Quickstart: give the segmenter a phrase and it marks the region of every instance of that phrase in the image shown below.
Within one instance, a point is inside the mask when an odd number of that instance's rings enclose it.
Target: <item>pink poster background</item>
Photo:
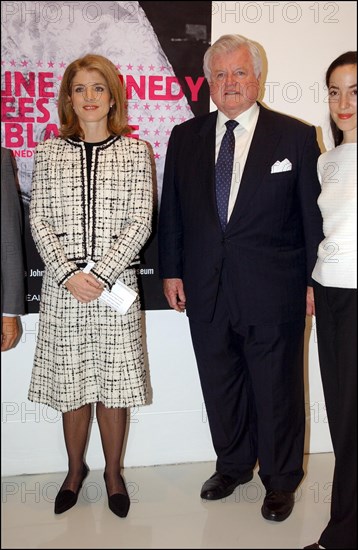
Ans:
[[[106,56],[117,66],[123,75],[127,91],[129,122],[133,129],[133,135],[148,142],[152,151],[155,169],[157,208],[160,201],[164,165],[167,143],[173,126],[209,110],[209,95],[202,69],[202,58],[210,42],[211,2],[2,2],[1,135],[2,145],[12,150],[18,167],[18,179],[24,212],[25,229],[24,242],[26,261],[26,298],[29,314],[38,312],[41,289],[43,265],[32,240],[28,223],[28,207],[31,196],[31,182],[35,147],[38,142],[58,135],[58,122],[56,100],[63,73],[67,65],[76,58],[90,52]],[[156,226],[142,254],[142,262],[138,269],[143,309],[166,309],[157,272]]]

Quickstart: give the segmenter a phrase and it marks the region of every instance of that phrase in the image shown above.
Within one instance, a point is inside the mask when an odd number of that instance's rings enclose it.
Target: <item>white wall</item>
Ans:
[[[333,59],[346,50],[356,49],[356,2],[213,2],[213,41],[222,34],[239,33],[260,43],[266,53],[268,61],[267,85],[263,101],[270,108],[281,111],[316,125],[321,132],[321,145],[330,148],[331,144],[328,134],[328,110],[324,85],[325,70]],[[152,404],[131,411],[124,466],[132,466],[215,460],[189,333],[187,318],[173,311],[148,311],[143,316],[148,362],[153,393]],[[27,396],[37,329],[38,315],[32,314],[22,318],[24,330],[21,341],[15,349],[2,354],[2,475],[63,471],[68,467],[62,432],[61,415],[49,408],[29,403]],[[306,393],[307,427],[306,452],[325,452],[331,449],[319,372],[314,326],[308,318],[306,334]],[[87,456],[89,466],[93,469],[101,468],[104,464],[97,425],[94,420]]]

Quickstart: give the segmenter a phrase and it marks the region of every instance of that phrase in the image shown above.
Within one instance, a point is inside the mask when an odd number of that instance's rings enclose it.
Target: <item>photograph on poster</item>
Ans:
[[[29,313],[38,313],[43,271],[44,267],[32,240],[28,220],[28,213],[35,146],[41,141],[58,136],[57,98],[60,84],[65,68],[72,59],[91,52],[106,56],[117,66],[125,81],[128,104],[128,121],[132,129],[132,136],[148,142],[155,166],[155,197],[160,201],[166,146],[173,126],[197,115],[209,111],[209,92],[203,75],[202,64],[203,53],[209,45],[211,30],[211,2],[179,2],[164,3],[163,2],[124,2],[79,3],[75,2],[23,2],[2,4],[2,53],[1,92],[2,100],[1,137],[2,145],[12,150],[18,166],[21,192],[25,215],[26,269],[26,286],[27,308]],[[156,222],[153,234],[143,250],[138,275],[143,309],[167,309],[157,272]]]

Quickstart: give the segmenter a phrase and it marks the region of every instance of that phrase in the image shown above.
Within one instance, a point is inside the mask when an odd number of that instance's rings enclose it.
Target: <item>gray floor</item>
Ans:
[[[126,519],[117,518],[108,508],[102,471],[91,471],[84,484],[76,507],[57,517],[53,512],[54,498],[64,478],[63,473],[9,477],[2,478],[2,548],[41,548],[45,549],[60,548],[75,549],[138,548],[257,548],[302,548],[316,540],[329,519],[330,495],[334,460],[333,453],[305,455],[306,476],[296,494],[296,504],[290,517],[282,523],[269,522],[262,518],[260,511],[264,494],[264,490],[256,471],[253,481],[245,485],[238,487],[233,495],[221,501],[202,501],[199,496],[201,485],[214,472],[214,463],[209,462],[138,468],[126,468],[124,473],[131,499],[131,508]]]

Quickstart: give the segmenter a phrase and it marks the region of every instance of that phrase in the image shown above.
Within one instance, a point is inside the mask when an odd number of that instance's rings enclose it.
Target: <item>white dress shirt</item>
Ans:
[[[229,220],[234,207],[246,161],[259,114],[259,106],[255,103],[254,105],[234,119],[240,124],[234,129],[235,143],[234,163],[228,209],[228,220]],[[223,112],[218,111],[216,130],[216,154],[215,159],[217,160],[219,151],[223,137],[227,129],[225,124],[229,119]]]

